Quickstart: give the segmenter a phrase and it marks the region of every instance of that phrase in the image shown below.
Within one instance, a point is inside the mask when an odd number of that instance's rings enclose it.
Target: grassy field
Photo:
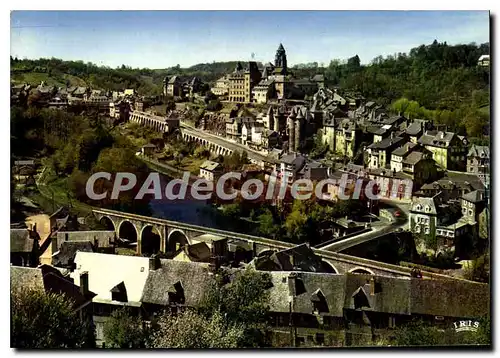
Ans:
[[[15,83],[27,83],[33,86],[37,86],[43,81],[47,85],[61,87],[66,87],[66,81],[69,81],[70,86],[87,86],[84,80],[78,77],[67,74],[56,75],[56,76],[45,73],[37,72],[28,72],[26,73],[21,73],[11,74],[11,81]]]
[[[37,190],[28,192],[27,197],[39,205],[45,213],[50,213],[62,206],[70,207],[79,216],[86,216],[90,214],[92,209],[90,205],[80,202],[68,194],[70,191],[67,186],[67,178],[59,178],[52,181],[47,181],[47,183],[40,183]]]

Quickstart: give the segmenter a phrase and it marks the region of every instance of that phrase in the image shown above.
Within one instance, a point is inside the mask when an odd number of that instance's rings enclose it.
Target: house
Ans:
[[[242,131],[242,118],[240,117],[231,117],[227,119],[226,120],[226,137],[232,140],[237,140],[241,137]]]
[[[488,314],[490,306],[488,285],[462,280],[424,280],[420,278],[379,276],[362,273],[350,273],[342,274],[320,271],[325,266],[337,272],[335,268],[326,263],[321,263],[313,252],[305,244],[256,259],[253,264],[277,268],[282,271],[268,271],[272,284],[269,288],[269,319],[273,346],[346,345],[372,344],[378,339],[393,334],[393,329],[414,319],[421,319],[446,328],[458,319],[475,318]],[[188,307],[194,308],[199,306],[215,281],[214,267],[202,262],[188,262],[164,259],[78,252],[75,259],[77,269],[70,274],[77,282],[82,270],[88,272],[89,289],[97,294],[93,299],[98,344],[103,342],[102,326],[114,309],[121,307],[127,307],[147,323],[158,313],[166,309],[175,312]],[[228,283],[243,273],[242,269],[222,268],[227,274]]]
[[[226,100],[229,92],[229,81],[226,75],[217,80],[215,83],[215,86],[211,88],[211,92],[217,96],[218,96],[220,100]]]
[[[475,190],[462,196],[461,205],[462,213],[465,219],[473,223],[477,223],[479,220],[479,215],[483,210],[486,206],[485,193],[483,190]]]
[[[390,165],[391,154],[393,150],[401,146],[405,141],[404,137],[399,137],[394,135],[393,131],[390,136],[378,142],[370,144],[367,148],[368,157],[369,159],[368,164],[368,168],[372,169],[383,168],[388,168]]]
[[[279,178],[283,178],[286,176],[288,180],[288,183],[291,183],[297,179],[297,175],[304,166],[306,162],[306,158],[296,153],[289,153],[281,158],[279,162],[279,171],[278,168],[274,168],[278,173]]]
[[[144,145],[141,147],[141,154],[148,157],[153,156],[157,148],[156,145],[152,144],[153,143],[149,143]]]
[[[404,159],[414,150],[415,150],[418,145],[412,142],[408,142],[406,143],[400,147],[395,149],[391,154],[391,158],[390,167],[392,171],[397,172],[404,170],[403,169],[403,159]]]
[[[485,67],[489,67],[490,65],[490,55],[481,55],[478,60],[478,66]]]
[[[10,229],[10,261],[11,265],[17,266],[34,267],[38,266],[39,262],[40,249],[39,246],[39,238],[37,233],[26,228]]]
[[[337,273],[334,269],[313,252],[312,249],[305,243],[292,248],[270,253],[267,255],[264,254],[255,258],[255,259],[250,262],[257,270],[266,271],[294,271],[317,272],[324,272]]]
[[[438,164],[441,167],[445,169],[463,171],[466,169],[467,140],[458,136],[454,132],[434,131],[427,130],[418,140],[418,143],[425,147],[427,149],[432,152],[433,158]]]
[[[252,90],[253,102],[258,103],[265,104],[270,99],[275,97],[275,92],[274,79],[262,79]]]
[[[200,172],[199,177],[203,178],[209,181],[215,181],[221,173],[222,172],[222,168],[221,164],[213,161],[207,160],[200,165]]]
[[[472,145],[467,155],[467,172],[476,174],[487,183],[489,183],[490,175],[490,148],[487,146],[482,146]]]
[[[420,151],[414,151],[409,154],[403,159],[402,164],[402,168],[404,173],[410,174],[414,182],[415,188],[416,189],[420,188],[423,184],[431,182],[437,179],[438,175],[438,171],[437,166],[435,161],[431,158],[432,154],[424,148]]]
[[[186,245],[180,248],[174,255],[173,260],[179,261],[190,262],[204,262],[209,263],[211,255],[211,250],[209,246],[204,242],[200,242],[190,245]]]
[[[93,307],[92,301],[96,294],[89,289],[88,282],[88,272],[80,272],[79,280],[79,284],[75,285],[74,280],[70,277],[63,275],[63,271],[48,265],[43,265],[34,268],[11,266],[10,271],[10,281],[11,291],[27,289],[39,290],[48,294],[50,293],[61,294],[72,300],[72,308],[78,315],[79,319],[91,322]]]

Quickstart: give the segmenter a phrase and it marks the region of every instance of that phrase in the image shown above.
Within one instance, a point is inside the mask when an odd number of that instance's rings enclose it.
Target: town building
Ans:
[[[439,166],[445,169],[461,171],[465,171],[466,167],[466,163],[467,147],[468,143],[466,138],[459,136],[452,132],[436,131],[427,130],[418,140],[419,145],[420,144],[433,153],[433,158]]]
[[[467,172],[477,174],[479,178],[484,179],[485,183],[489,183],[490,179],[490,149],[488,146],[484,146],[472,145],[467,155]]]
[[[213,161],[207,160],[203,162],[199,169],[200,171],[199,177],[203,178],[209,181],[215,181],[222,172],[222,168],[221,164]]]

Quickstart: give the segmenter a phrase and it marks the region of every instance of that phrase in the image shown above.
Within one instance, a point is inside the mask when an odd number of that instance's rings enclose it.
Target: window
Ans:
[[[417,233],[420,233],[420,225],[416,225],[415,230]]]
[[[430,230],[429,227],[426,227],[425,230],[425,234],[430,234]]]
[[[469,216],[473,216],[473,211],[469,209]]]
[[[425,209],[426,212],[430,212],[430,206],[426,206]]]

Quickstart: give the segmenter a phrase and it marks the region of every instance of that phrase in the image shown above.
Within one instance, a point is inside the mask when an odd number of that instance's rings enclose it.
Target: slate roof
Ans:
[[[392,152],[392,155],[400,156],[404,156],[410,152],[417,144],[412,142],[407,142],[409,143],[406,143],[402,146],[396,149]]]
[[[413,197],[412,199],[410,212],[411,211],[418,212],[429,214],[437,215],[436,207],[435,202],[433,198],[425,197]],[[419,204],[421,206],[421,210],[417,209]],[[426,211],[427,206],[431,210],[427,211]]]
[[[93,252],[92,243],[89,241],[64,241],[60,246],[59,250],[52,255],[53,256],[52,260],[52,264],[56,266],[66,266],[72,263],[78,251],[85,252]]]
[[[416,136],[420,134],[423,130],[423,124],[424,123],[415,121],[408,126],[405,131],[408,135],[412,136]]]
[[[13,290],[25,288],[32,289],[38,289],[42,290],[45,288],[43,278],[42,271],[38,268],[34,268],[15,266],[10,266],[10,279],[11,291]]]
[[[463,199],[470,202],[475,203],[482,202],[485,200],[484,197],[484,191],[482,190],[475,190],[473,191],[468,193],[462,196]]]
[[[285,155],[280,159],[281,162],[289,165],[295,165],[293,166],[297,169],[303,168],[302,167],[305,163],[306,159],[302,155],[298,155],[294,153],[289,153]]]
[[[476,174],[472,173],[459,172],[453,171],[447,171],[445,177],[438,181],[441,183],[442,180],[450,181],[461,187],[464,185],[468,186],[469,185],[475,190],[479,189],[484,190],[485,186],[482,180]]]
[[[21,229],[10,229],[10,253],[19,252],[32,252],[35,244],[35,240],[30,237],[30,231],[26,228]]]
[[[455,135],[453,132],[431,131],[427,131],[417,140],[420,144],[438,147],[442,147],[444,148],[449,147],[451,141]]]
[[[209,272],[208,264],[187,262],[162,259],[160,268],[150,271],[146,280],[141,300],[141,302],[162,305],[167,305],[169,301],[168,291],[178,282],[182,285],[186,306],[195,307],[200,303],[204,294],[210,289],[212,277]]]
[[[488,313],[490,304],[490,289],[488,285],[484,284],[478,284],[465,281],[451,280],[433,280],[411,279],[411,305],[412,313],[453,317],[470,318],[479,317]]]
[[[34,268],[11,266],[10,273],[11,291],[25,288],[42,290],[48,292],[64,294],[74,301],[74,308],[79,307],[93,298],[96,295],[91,291],[84,295],[80,292],[80,287],[76,285],[68,278],[63,276],[59,270],[47,265],[43,265],[37,268]]]
[[[296,294],[294,298],[293,311],[297,312],[311,314],[314,310],[314,303],[318,297],[319,289],[325,301],[324,311],[320,313],[330,316],[339,317],[343,317],[344,295],[346,275],[323,274],[306,272],[288,272],[271,272],[272,282],[273,286],[270,290],[270,308],[272,312],[289,313],[289,298],[291,290],[295,290]],[[289,275],[295,276],[289,284]]]
[[[362,307],[365,310],[407,315],[411,314],[411,302],[410,298],[411,290],[411,278],[399,278],[380,276],[376,276],[361,274],[347,274],[345,293],[344,307],[350,309],[356,309],[353,297],[361,287],[368,298],[369,307]],[[371,282],[372,276],[374,285],[373,296],[372,293]]]
[[[211,252],[210,248],[208,246],[205,242],[200,242],[195,244],[189,245],[185,245],[183,248],[184,251],[192,261],[197,262],[208,262],[210,258]]]
[[[490,149],[488,146],[484,146],[472,145],[467,156],[470,157],[474,157],[488,159],[490,158]]]
[[[417,151],[413,151],[415,152],[411,152],[407,157],[403,159],[403,163],[414,165],[423,159],[424,153]]]
[[[367,148],[376,149],[387,149],[393,146],[400,144],[402,144],[402,141],[404,141],[404,138],[400,137],[396,137],[390,138],[392,137],[389,137],[385,138],[381,141],[374,143],[373,143]]]

